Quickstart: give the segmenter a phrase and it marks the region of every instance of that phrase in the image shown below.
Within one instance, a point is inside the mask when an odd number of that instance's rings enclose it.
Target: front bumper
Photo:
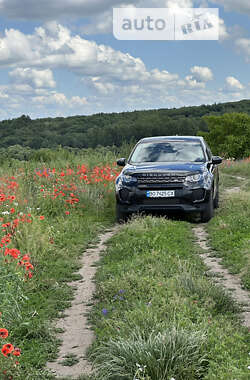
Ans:
[[[116,192],[116,198],[122,212],[127,213],[131,213],[145,211],[172,211],[195,212],[202,212],[206,206],[210,196],[211,190],[207,190],[203,188],[177,188],[168,186],[166,189],[164,186],[164,190],[175,190],[175,196],[170,198],[148,198],[146,195],[148,189],[139,189],[136,187],[124,187]],[[162,189],[154,189],[156,190],[161,190]]]

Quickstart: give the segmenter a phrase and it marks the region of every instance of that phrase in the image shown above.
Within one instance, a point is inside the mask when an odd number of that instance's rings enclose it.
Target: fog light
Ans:
[[[205,190],[203,189],[195,189],[197,190],[193,190],[192,195],[192,200],[195,201],[202,201],[204,199],[205,195]]]
[[[121,189],[119,192],[120,197],[122,201],[126,201],[125,202],[129,200],[129,196],[130,192],[126,189]]]

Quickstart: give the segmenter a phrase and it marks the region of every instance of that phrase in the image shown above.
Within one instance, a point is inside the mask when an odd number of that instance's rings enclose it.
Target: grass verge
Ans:
[[[207,228],[210,236],[210,244],[217,256],[222,258],[222,264],[229,269],[231,273],[239,275],[245,288],[250,290],[250,193],[249,189],[250,177],[250,163],[237,163],[230,168],[223,169],[222,177],[223,190],[221,196],[221,202],[220,207],[215,216],[209,223]],[[241,190],[235,193],[231,193],[225,192],[229,187],[241,186]],[[238,180],[233,176],[245,176],[246,180]],[[227,176],[223,176],[224,171]]]
[[[0,218],[2,227],[0,233],[0,284],[1,288],[0,307],[1,316],[0,327],[8,330],[8,336],[1,343],[10,343],[21,349],[21,356],[17,358],[19,363],[17,364],[11,352],[5,356],[0,352],[0,378],[7,379],[11,376],[16,379],[46,380],[55,378],[44,369],[47,361],[55,358],[59,343],[56,337],[56,332],[51,326],[51,321],[55,318],[63,316],[65,308],[69,306],[73,296],[73,290],[66,283],[76,279],[79,266],[79,258],[88,245],[95,242],[99,233],[114,222],[113,181],[115,174],[109,165],[115,160],[112,155],[89,151],[84,156],[71,154],[62,150],[49,162],[32,161],[28,163],[11,162],[11,167],[2,167],[0,177]],[[28,273],[23,257],[28,254],[30,268]],[[72,363],[73,358],[68,358],[67,363]],[[96,166],[99,162],[103,166]]]

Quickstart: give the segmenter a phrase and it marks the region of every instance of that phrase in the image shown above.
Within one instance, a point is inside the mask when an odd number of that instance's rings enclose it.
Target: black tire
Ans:
[[[214,201],[214,207],[215,209],[219,208],[219,187],[218,185],[216,195]]]
[[[201,213],[201,222],[203,223],[207,223],[214,215],[214,205],[213,196],[213,192],[211,191],[208,203],[206,204],[204,209]]]
[[[116,219],[117,223],[123,223],[127,222],[128,218],[128,213],[125,212],[121,210],[121,206],[117,203],[116,204]]]

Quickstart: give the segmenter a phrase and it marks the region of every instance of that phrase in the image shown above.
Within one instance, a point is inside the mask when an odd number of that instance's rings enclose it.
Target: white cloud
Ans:
[[[48,84],[53,85],[53,80],[51,69],[58,68],[65,68],[82,77],[95,77],[102,76],[107,79],[120,82],[133,81],[154,81],[165,84],[173,80],[177,79],[177,75],[168,73],[166,70],[161,71],[157,70],[148,71],[144,63],[140,58],[136,58],[127,53],[119,52],[108,46],[104,45],[99,45],[92,41],[87,40],[77,35],[72,36],[70,30],[55,22],[51,22],[42,27],[36,28],[34,34],[26,35],[13,29],[5,31],[5,35],[0,41],[4,47],[3,52],[0,56],[0,65],[5,66],[7,61],[11,63],[8,65],[15,69],[10,75],[21,78],[24,80],[32,79],[33,82],[39,78]],[[21,39],[27,48],[25,52],[15,50],[9,47],[15,46]]]
[[[224,20],[220,18],[219,21],[219,39],[222,41],[227,39],[231,36],[230,35],[225,24]]]
[[[10,72],[9,75],[15,83],[26,84],[30,85],[31,87],[38,88],[53,88],[57,85],[53,78],[53,74],[51,70],[50,69],[40,70],[28,68],[16,68],[16,69]]]
[[[226,90],[230,92],[232,92],[242,90],[244,89],[244,87],[239,80],[232,76],[230,76],[226,78]]]
[[[249,14],[250,16],[250,4],[249,0],[236,0],[238,1],[232,0],[212,0],[212,2],[224,6],[225,10],[228,11],[235,11],[240,13]]]
[[[54,1],[48,0],[37,1],[31,0],[0,0],[0,7],[1,15],[4,15],[10,18],[14,18],[28,20],[28,19],[47,20],[56,19],[64,17],[68,19],[72,17],[76,18],[85,17],[98,13],[100,13],[113,6],[118,6],[125,1],[123,0],[52,0]]]
[[[53,105],[62,107],[66,106],[67,107],[73,108],[81,106],[86,106],[88,103],[86,96],[82,98],[78,96],[74,96],[70,98],[67,98],[65,94],[61,93],[54,92],[50,92],[45,95],[36,96],[32,97],[32,102],[39,105]]]
[[[70,100],[70,105],[71,107],[78,106],[84,106],[88,104],[88,101],[86,97],[82,97],[82,98],[78,96],[73,96]]]
[[[219,92],[206,89],[206,83],[214,78],[210,67],[196,65],[190,68],[190,74],[185,78],[180,78],[178,74],[169,72],[165,69],[147,69],[142,59],[123,53],[105,45],[99,45],[95,42],[87,40],[80,36],[72,33],[69,29],[56,22],[48,22],[44,26],[36,28],[32,34],[25,34],[14,29],[6,30],[0,41],[1,50],[0,59],[0,67],[10,67],[10,84],[0,87],[0,96],[4,109],[9,109],[12,116],[11,109],[20,110],[21,114],[25,113],[33,115],[41,109],[40,113],[47,115],[52,111],[64,115],[74,111],[78,113],[87,113],[107,111],[120,111],[128,109],[154,108],[189,105],[218,101],[227,101],[237,93],[247,94],[243,87],[234,92],[226,89]],[[66,70],[78,78],[78,85],[75,93],[70,96],[56,88],[52,70],[59,69]],[[14,49],[19,46],[20,40],[26,49]],[[87,86],[87,99],[83,92]]]
[[[250,61],[250,38],[237,38],[235,42],[236,48],[245,55],[248,61]]]
[[[193,0],[165,0],[165,6],[169,8],[189,8],[193,7]]]
[[[188,85],[190,87],[194,89],[195,88],[205,88],[207,82],[213,79],[213,74],[210,68],[206,67],[198,66],[193,66],[190,70],[192,74],[193,75],[189,75],[185,78]]]
[[[5,32],[4,38],[0,39],[0,65],[7,65],[14,64],[20,60],[25,60],[25,59],[29,60],[38,59],[38,53],[33,49],[27,36],[18,30],[12,29],[6,29]]]
[[[31,0],[0,0],[0,7],[1,15],[11,18],[29,20],[33,19],[40,20],[47,20],[65,18],[65,19],[76,18],[84,18],[100,14],[112,9],[114,7],[118,7],[124,5],[134,5],[138,7],[177,7],[175,6],[184,7],[191,7],[194,1],[190,0],[123,0],[52,0],[41,0],[43,2]]]
[[[120,7],[127,7],[148,8],[166,8],[164,7],[173,8],[186,8],[193,7],[193,0],[131,0],[125,1],[127,0],[119,2],[120,3],[115,6]],[[112,33],[113,27],[113,16],[112,7],[108,8],[108,6],[104,12],[95,14],[91,18],[89,24],[85,25],[81,28],[81,31],[86,34]]]
[[[210,68],[207,67],[195,66],[190,69],[190,70],[194,79],[198,81],[196,82],[205,82],[209,81],[213,79],[213,74]]]

